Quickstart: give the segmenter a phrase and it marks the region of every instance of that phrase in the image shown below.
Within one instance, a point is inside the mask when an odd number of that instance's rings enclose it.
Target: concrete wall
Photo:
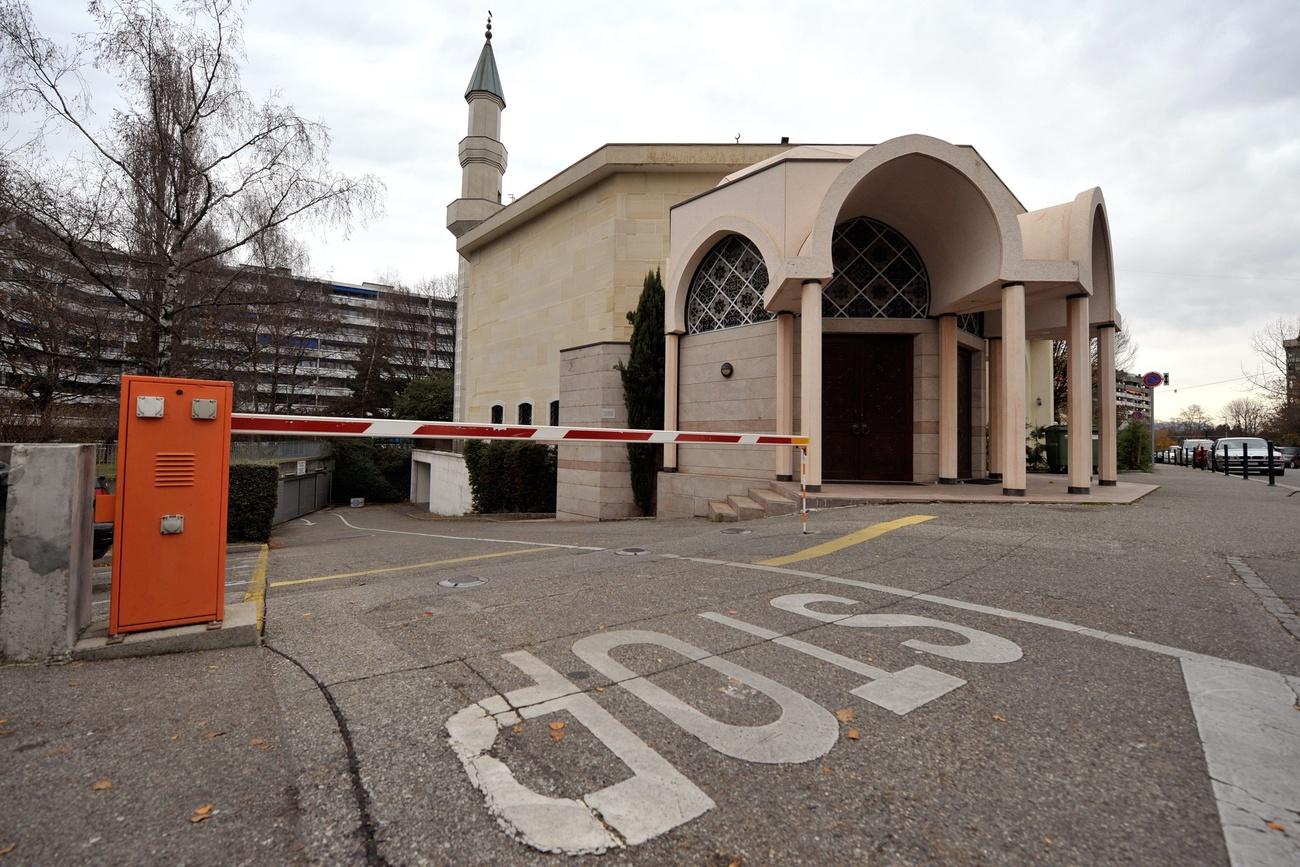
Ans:
[[[632,495],[630,472],[624,443],[605,445],[586,444],[558,447],[557,518],[561,520],[604,520],[632,517],[638,514]],[[607,342],[564,350],[560,354],[560,423],[567,426],[620,428],[628,425],[620,375],[614,364],[627,361],[631,350],[626,342]]]
[[[429,513],[447,516],[467,515],[472,509],[472,500],[467,469],[463,455],[448,452],[414,448],[412,452],[410,501],[416,504],[427,504]]]
[[[5,509],[4,544],[0,559],[0,658],[11,661],[40,661],[68,656],[81,629],[90,621],[95,453],[93,445],[20,445],[0,446],[0,459],[10,463]]]

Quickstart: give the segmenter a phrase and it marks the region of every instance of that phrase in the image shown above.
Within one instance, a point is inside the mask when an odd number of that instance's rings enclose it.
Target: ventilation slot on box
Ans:
[[[183,487],[193,486],[195,482],[195,453],[158,453],[155,458],[154,475],[154,486],[160,488]]]

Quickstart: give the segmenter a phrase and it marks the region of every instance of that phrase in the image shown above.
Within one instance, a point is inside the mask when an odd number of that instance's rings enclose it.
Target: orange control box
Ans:
[[[142,376],[122,376],[118,436],[118,456],[109,627],[110,635],[178,625],[222,621],[224,613],[225,553],[233,387],[232,383]]]

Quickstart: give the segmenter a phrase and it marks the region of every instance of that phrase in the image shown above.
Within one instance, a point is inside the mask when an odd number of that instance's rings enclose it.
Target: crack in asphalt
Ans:
[[[352,789],[359,816],[360,825],[358,830],[362,837],[365,851],[366,863],[372,867],[387,867],[388,863],[379,852],[375,825],[372,815],[369,795],[362,780],[360,764],[346,718],[327,685],[318,678],[304,665],[295,658],[264,641],[263,646],[294,665],[314,683],[323,696],[334,718],[345,750]]]

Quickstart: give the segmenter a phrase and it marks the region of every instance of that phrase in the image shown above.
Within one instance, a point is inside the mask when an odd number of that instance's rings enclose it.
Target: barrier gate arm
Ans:
[[[231,433],[291,436],[426,438],[529,441],[551,443],[592,443],[705,444],[783,446],[800,448],[801,457],[801,479],[800,506],[802,533],[808,534],[808,505],[806,488],[808,435],[708,432],[632,429],[435,422],[413,420],[318,417],[246,413],[231,413]]]

